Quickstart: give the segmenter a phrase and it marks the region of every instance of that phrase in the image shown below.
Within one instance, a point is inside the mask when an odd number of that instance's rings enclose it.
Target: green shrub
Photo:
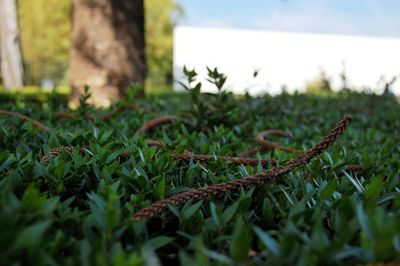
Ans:
[[[54,101],[64,106],[68,105],[68,96],[70,91],[70,87],[59,87],[54,90],[45,90],[35,86],[27,86],[22,88],[8,91],[0,87],[0,103],[13,103],[22,106],[26,104],[39,104],[46,105]]]
[[[26,103],[16,106],[13,101],[1,101],[1,109],[15,111],[38,120],[50,127],[50,132],[42,132],[29,123],[16,118],[0,117],[0,239],[1,263],[7,265],[155,265],[159,262],[166,265],[215,265],[329,265],[344,264],[351,265],[384,262],[400,262],[400,183],[400,135],[399,104],[392,98],[366,94],[342,93],[323,98],[303,94],[259,97],[238,97],[222,91],[218,95],[200,94],[188,87],[189,94],[154,96],[135,102],[140,107],[135,109],[128,108],[129,101],[125,99],[108,109],[95,109],[85,106],[83,99],[81,108],[75,111],[68,110],[62,100],[52,99],[51,104]],[[281,144],[306,149],[319,141],[343,115],[349,113],[353,114],[353,121],[349,129],[327,152],[275,182],[250,190],[243,190],[235,194],[226,194],[223,198],[196,202],[188,202],[182,206],[171,206],[158,217],[148,221],[132,221],[132,213],[155,201],[187,190],[240,178],[263,171],[262,167],[237,166],[220,160],[212,160],[206,163],[186,163],[173,160],[172,151],[190,150],[196,153],[236,156],[243,150],[255,148],[254,136],[264,129],[281,129],[292,133],[293,139],[277,139]],[[144,123],[161,114],[178,115],[182,121],[156,128],[140,136],[134,136],[134,132]],[[50,147],[74,146],[72,153],[64,152],[44,163],[42,157],[49,154]],[[293,156],[277,150],[257,154],[260,158],[273,156],[280,163]],[[146,138],[162,140],[168,148],[150,147],[145,143]],[[347,172],[346,165],[360,163],[366,167],[362,173]],[[121,107],[110,120],[105,121],[101,117]],[[59,112],[71,113],[70,119],[60,119]],[[219,79],[215,69],[210,69],[210,76]],[[123,160],[119,155],[127,150],[129,157]],[[94,120],[86,120],[87,115],[95,116]]]

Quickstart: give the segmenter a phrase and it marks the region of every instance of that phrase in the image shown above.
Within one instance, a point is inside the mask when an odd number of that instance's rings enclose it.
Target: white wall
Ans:
[[[228,76],[226,88],[236,93],[244,93],[247,89],[253,95],[265,92],[275,94],[280,92],[283,84],[287,85],[289,91],[302,90],[307,82],[314,80],[319,76],[321,68],[331,77],[334,88],[340,88],[341,84],[339,76],[343,69],[343,62],[351,86],[362,88],[366,86],[371,88],[378,93],[382,92],[383,85],[376,86],[382,74],[388,79],[400,74],[400,39],[393,39],[331,35],[256,31],[183,27],[176,27],[174,34],[174,81],[182,81],[182,69],[185,64],[189,68],[195,68],[203,81],[207,72],[205,66],[216,67]],[[203,82],[203,91],[212,91],[215,89],[207,82]],[[394,85],[394,92],[400,96],[400,80]],[[259,69],[259,75],[254,80],[253,75],[254,69]],[[175,83],[174,88],[179,91],[182,87]]]

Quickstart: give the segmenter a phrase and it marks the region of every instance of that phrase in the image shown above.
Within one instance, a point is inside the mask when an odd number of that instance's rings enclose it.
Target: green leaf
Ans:
[[[350,175],[345,171],[342,171],[345,175],[351,182],[356,189],[357,189],[358,193],[363,193],[364,189],[363,185],[355,178]]]
[[[277,241],[271,237],[270,237],[268,233],[264,231],[260,228],[256,226],[253,226],[253,229],[255,233],[262,242],[264,245],[272,254],[277,255],[279,254],[279,245]]]
[[[337,180],[333,179],[331,179],[323,189],[320,194],[321,198],[326,200],[330,200],[333,194],[337,188]]]
[[[369,225],[369,221],[368,217],[365,212],[361,204],[359,202],[356,206],[356,210],[357,218],[359,222],[361,228],[364,234],[369,241],[372,241],[372,234]]]
[[[218,227],[221,225],[221,222],[219,210],[218,210],[216,205],[212,202],[210,202],[210,210],[212,219],[215,225]]]
[[[364,195],[367,201],[367,205],[370,206],[374,205],[376,202],[382,190],[382,177],[380,176],[375,176],[371,181],[365,188]]]
[[[200,201],[196,203],[184,210],[182,215],[184,220],[186,220],[190,218],[199,210],[202,205],[203,201]]]
[[[156,250],[164,246],[165,246],[174,241],[174,238],[172,237],[163,236],[159,236],[154,238],[153,238],[149,240],[145,243],[145,245],[149,245],[151,247],[155,250]]]
[[[139,147],[138,150],[141,161],[143,162],[144,165],[146,162],[146,160],[141,149]]]
[[[89,262],[90,254],[92,250],[90,243],[88,240],[89,239],[84,239],[79,242],[79,250],[81,262],[82,265],[90,265]]]
[[[171,204],[168,204],[167,206],[170,211],[177,217],[180,218],[180,213],[177,207]]]
[[[14,161],[15,163],[15,157],[14,155],[7,152],[1,152],[0,155],[0,171],[4,170],[5,169],[10,166]]]
[[[104,143],[109,139],[113,132],[113,130],[104,130],[106,131],[102,131],[99,136],[99,143]]]
[[[48,220],[44,220],[28,226],[26,226],[21,232],[20,231],[16,237],[16,240],[14,244],[16,248],[32,248],[36,246],[38,249],[44,234],[47,229],[52,225],[52,221]]]
[[[166,182],[165,178],[161,178],[161,179],[156,185],[153,191],[153,194],[156,199],[159,200],[163,199],[165,197],[166,183]]]
[[[252,241],[252,235],[250,230],[248,226],[242,219],[238,219],[235,226],[232,237],[230,247],[230,252],[231,256],[236,260],[234,261],[243,261],[247,259],[249,250],[250,250],[251,245]]]
[[[63,159],[60,159],[57,164],[54,170],[54,172],[58,179],[60,180],[64,177],[65,177],[68,172],[68,166],[67,164],[67,168]]]
[[[222,215],[223,219],[223,221],[225,224],[229,222],[236,213],[239,207],[239,203],[240,202],[236,201],[224,211]]]
[[[240,168],[240,173],[242,177],[245,177],[249,176],[249,175],[246,168],[243,164],[241,164],[239,170]]]

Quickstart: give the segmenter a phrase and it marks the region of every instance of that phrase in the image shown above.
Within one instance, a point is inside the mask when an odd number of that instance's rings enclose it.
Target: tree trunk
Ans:
[[[144,7],[143,0],[73,0],[72,13],[72,45],[70,59],[70,74],[72,90],[71,101],[73,105],[77,103],[85,85],[90,86],[92,96],[89,102],[102,106],[109,105],[111,101],[122,97],[130,84],[136,82],[144,85],[146,73],[144,27]]]
[[[4,86],[8,89],[13,88],[21,88],[23,85],[23,68],[22,64],[19,40],[19,35],[15,0],[0,0],[0,50],[1,72]]]

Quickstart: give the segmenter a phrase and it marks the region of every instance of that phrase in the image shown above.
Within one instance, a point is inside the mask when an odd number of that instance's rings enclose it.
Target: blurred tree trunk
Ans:
[[[85,85],[90,86],[92,95],[90,102],[95,104],[104,106],[124,95],[129,84],[137,82],[144,85],[146,73],[144,27],[144,5],[143,0],[73,0],[72,11],[72,44],[70,58],[70,76],[72,89],[71,100],[72,105],[77,103]]]
[[[0,52],[1,70],[3,83],[6,88],[19,88],[23,86],[23,68],[22,64],[19,40],[19,35],[17,19],[16,6],[15,0],[0,0]]]

